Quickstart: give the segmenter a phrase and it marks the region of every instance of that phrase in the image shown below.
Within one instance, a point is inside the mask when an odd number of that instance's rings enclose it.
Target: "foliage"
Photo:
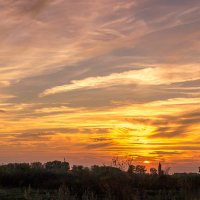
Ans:
[[[44,165],[38,162],[29,164],[27,163],[12,163],[0,166],[0,185],[3,191],[9,189],[9,190],[17,188],[22,195],[20,199],[36,199],[75,200],[79,199],[84,200],[132,200],[141,199],[150,200],[163,199],[170,200],[175,199],[188,200],[192,200],[192,194],[197,194],[200,189],[200,174],[190,174],[158,175],[155,168],[150,168],[150,174],[146,173],[146,166],[129,164],[126,172],[119,167],[109,166],[101,166],[95,165],[90,168],[79,165],[79,166],[74,165],[70,170],[69,163],[56,161],[44,163]],[[4,199],[1,195],[1,189],[0,192],[0,199]],[[15,199],[18,199],[15,193]]]

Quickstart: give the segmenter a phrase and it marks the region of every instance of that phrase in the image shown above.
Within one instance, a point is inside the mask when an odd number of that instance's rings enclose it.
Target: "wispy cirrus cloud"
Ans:
[[[70,67],[76,63],[111,51],[116,48],[124,46],[124,42],[127,42],[127,36],[123,33],[124,29],[123,22],[124,14],[114,11],[115,2],[111,0],[107,1],[105,5],[97,1],[92,2],[88,1],[83,2],[61,1],[52,0],[40,1],[36,0],[29,2],[22,0],[14,2],[12,1],[5,2],[1,1],[2,9],[0,17],[6,19],[0,26],[1,32],[0,38],[1,46],[0,57],[1,55],[0,81],[14,82],[21,79],[38,75],[49,73],[53,73],[67,66]],[[127,34],[134,40],[144,34],[146,27],[143,21],[138,20],[132,24],[141,31],[133,31],[133,29],[128,30]],[[120,3],[118,11],[126,7],[126,3]],[[107,7],[113,8],[111,14]],[[102,16],[97,15],[98,11]],[[60,14],[55,16],[55,12]],[[116,19],[112,19],[116,15]]]
[[[170,84],[185,81],[196,80],[198,79],[200,75],[200,71],[198,66],[197,65],[187,66],[181,66],[181,68],[171,65],[173,66],[168,66],[171,68],[169,72],[168,68],[162,67],[147,68],[136,70],[132,70],[120,73],[114,73],[107,76],[97,77],[91,77],[81,80],[74,80],[69,84],[64,85],[51,88],[44,91],[41,95],[42,96],[59,93],[72,91],[74,90],[87,89],[91,89],[104,88],[119,85],[139,84],[148,85],[153,85]],[[196,73],[193,72],[195,71]]]
[[[181,8],[174,3],[175,8],[178,8],[180,12],[176,14],[171,19],[167,14],[163,14],[167,23],[157,23],[157,18],[152,16],[153,8],[150,8],[148,2],[128,1],[117,1],[110,0],[105,3],[97,1],[86,1],[82,2],[47,0],[41,2],[37,0],[29,2],[22,0],[16,1],[0,1],[2,9],[0,17],[6,19],[0,26],[1,32],[0,37],[1,49],[0,54],[1,58],[0,73],[0,81],[15,82],[25,78],[50,73],[54,73],[58,70],[75,65],[83,61],[102,55],[107,54],[117,49],[126,48],[131,44],[131,48],[146,35],[185,23],[185,17],[190,14],[196,11],[190,9],[194,8],[185,3]],[[146,8],[149,16],[140,11],[141,7]],[[179,23],[174,24],[173,18],[176,18]],[[160,11],[163,8],[158,5],[156,5]],[[169,6],[169,10],[173,10],[173,7]]]

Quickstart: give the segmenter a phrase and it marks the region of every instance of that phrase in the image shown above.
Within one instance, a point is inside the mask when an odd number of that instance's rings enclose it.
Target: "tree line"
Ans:
[[[71,168],[69,162],[53,161],[43,164],[39,162],[27,163],[13,163],[5,164],[0,166],[0,186],[3,188],[26,188],[30,187],[36,189],[40,189],[55,191],[60,191],[60,193],[66,193],[67,190],[72,196],[75,195],[79,200],[87,191],[97,197],[96,199],[102,199],[108,197],[110,197],[106,199],[127,200],[136,198],[137,195],[146,200],[148,195],[154,196],[164,192],[168,194],[174,194],[183,195],[183,200],[185,199],[184,195],[186,196],[193,191],[200,191],[200,174],[194,174],[170,175],[163,173],[158,173],[159,169],[151,168],[149,173],[147,173],[146,167],[142,165],[134,165],[130,162],[126,168],[125,164],[121,164],[115,160],[111,166],[101,166],[95,165],[90,167],[85,167],[81,165],[73,165]]]

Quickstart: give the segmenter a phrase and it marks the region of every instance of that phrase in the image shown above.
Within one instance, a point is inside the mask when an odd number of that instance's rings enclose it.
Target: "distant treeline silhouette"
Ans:
[[[154,168],[151,168],[150,173],[146,173],[146,166],[129,164],[126,170],[122,170],[115,160],[113,166],[101,166],[95,165],[89,168],[79,165],[75,165],[70,168],[69,162],[54,161],[43,164],[39,162],[30,163],[11,163],[0,166],[0,184],[1,188],[22,188],[25,193],[25,199],[35,199],[30,197],[31,190],[39,190],[50,191],[49,199],[63,200],[72,199],[85,199],[91,200],[96,199],[131,200],[142,199],[146,200],[151,199],[155,200],[160,199],[170,200],[175,199],[188,200],[190,199],[188,195],[193,194],[197,194],[200,190],[200,174],[178,174],[170,175],[166,174],[161,171],[161,165],[159,165],[158,170]],[[61,197],[58,198],[59,194]],[[47,197],[43,199],[48,199]]]

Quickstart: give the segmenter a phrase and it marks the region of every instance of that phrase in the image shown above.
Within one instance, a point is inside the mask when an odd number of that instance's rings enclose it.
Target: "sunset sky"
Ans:
[[[172,167],[172,171],[197,171],[200,164],[200,0],[194,0],[0,0],[0,150],[0,163],[15,162],[31,162],[36,160],[44,162],[50,160],[61,160],[65,157],[70,163],[87,165],[109,163],[114,156],[130,156],[134,159],[134,163],[155,166],[160,161],[166,166]]]

